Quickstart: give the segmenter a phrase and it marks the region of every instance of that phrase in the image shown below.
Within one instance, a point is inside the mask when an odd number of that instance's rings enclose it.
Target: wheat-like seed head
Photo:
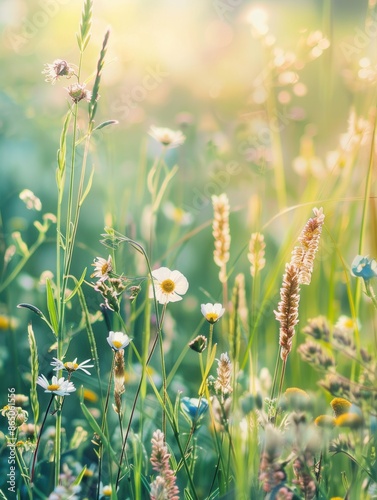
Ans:
[[[230,210],[228,196],[224,193],[219,196],[212,196],[212,201],[214,213],[213,226],[213,235],[215,240],[214,261],[216,265],[220,267],[219,279],[222,283],[226,283],[226,264],[228,261],[230,256],[229,252],[231,239],[229,225],[229,212]]]
[[[286,264],[285,273],[283,277],[283,283],[280,292],[280,297],[281,299],[278,305],[278,310],[274,311],[276,319],[280,322],[280,335],[279,342],[281,349],[281,358],[286,361],[292,346],[292,340],[295,333],[295,326],[298,322],[298,309],[300,297],[299,272],[297,268],[292,264]]]

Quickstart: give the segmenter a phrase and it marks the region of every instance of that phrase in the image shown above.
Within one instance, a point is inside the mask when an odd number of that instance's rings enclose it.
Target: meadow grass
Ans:
[[[98,236],[101,252],[96,256],[80,232],[91,214],[84,212],[97,183],[98,137],[107,139],[118,122],[110,116],[97,124],[111,31],[105,31],[94,72],[84,75],[86,53],[92,40],[93,0],[85,0],[77,34],[78,64],[59,59],[44,67],[45,85],[67,80],[68,106],[57,143],[55,212],[38,215],[43,204],[28,188],[19,193],[22,201],[37,214],[33,223],[37,236],[31,243],[18,231],[5,235],[4,259],[0,287],[4,303],[23,272],[49,242],[54,264],[40,279],[40,289],[18,301],[17,317],[9,312],[0,316],[0,328],[8,333],[10,356],[0,366],[8,386],[3,396],[1,447],[2,498],[40,499],[181,499],[372,499],[377,497],[376,427],[376,342],[375,325],[377,264],[375,258],[375,137],[376,115],[370,95],[374,95],[375,69],[362,58],[358,76],[368,88],[364,103],[367,119],[352,106],[336,149],[328,154],[328,163],[315,154],[313,128],[307,127],[299,138],[301,150],[290,169],[285,163],[284,127],[277,126],[292,95],[304,96],[307,90],[299,76],[304,67],[325,57],[332,43],[320,30],[304,33],[295,53],[278,48],[262,9],[251,10],[248,22],[263,55],[265,68],[254,81],[250,99],[258,117],[234,129],[234,141],[246,141],[245,157],[260,174],[245,206],[240,193],[250,177],[241,174],[235,183],[202,196],[206,203],[198,210],[182,201],[198,198],[194,182],[182,184],[177,151],[185,147],[190,132],[154,126],[147,132],[157,151],[152,160],[141,146],[138,171],[125,191],[126,215],[121,213],[122,203],[110,199],[106,226]],[[18,345],[18,333],[26,331],[27,344]],[[242,166],[228,162],[228,177]],[[325,97],[331,90],[324,82],[321,91]],[[214,178],[224,176],[224,170],[214,169]],[[366,21],[374,21],[370,4]],[[208,147],[207,155],[221,155]],[[332,10],[327,1],[324,14]]]

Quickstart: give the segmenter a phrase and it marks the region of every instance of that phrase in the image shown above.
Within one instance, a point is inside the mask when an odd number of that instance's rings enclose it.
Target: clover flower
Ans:
[[[87,365],[87,364],[90,360],[90,358],[79,364],[78,365],[76,357],[73,362],[64,362],[56,358],[52,358],[55,360],[50,364],[55,367],[54,370],[56,371],[63,370],[63,369],[71,373],[78,370],[82,370],[84,372],[89,375],[91,375],[89,371],[85,368],[91,368],[95,366],[93,365]]]
[[[187,292],[189,284],[187,280],[183,274],[176,270],[172,271],[165,266],[151,272],[154,280],[154,288],[157,301],[161,304],[165,304],[182,300],[181,294],[182,296]],[[149,293],[149,298],[154,298],[153,287],[150,284]]]
[[[131,340],[128,336],[122,332],[118,332],[110,331],[108,336],[106,340],[110,346],[114,351],[118,351],[121,349],[123,349],[128,346]]]
[[[47,379],[44,375],[40,375],[37,380],[37,384],[44,388],[46,393],[51,393],[55,394],[59,396],[68,396],[70,393],[75,391],[76,389],[73,383],[67,380],[63,377],[59,378],[53,375],[51,385]]]
[[[220,303],[210,304],[212,303],[208,303],[206,304],[201,304],[201,311],[206,320],[210,323],[213,324],[215,323],[221,318],[225,311],[225,309]]]
[[[62,76],[69,78],[75,73],[74,69],[64,60],[60,59],[56,59],[52,64],[45,64],[45,68],[42,72],[42,74],[46,75],[45,80],[46,82],[50,82],[53,86],[57,80]]]
[[[76,103],[80,102],[81,100],[85,100],[89,103],[92,97],[92,92],[86,89],[86,84],[84,84],[76,83],[71,85],[67,88],[66,89],[73,102]]]
[[[368,281],[373,278],[377,276],[377,263],[375,259],[372,259],[366,256],[357,255],[354,259],[351,265],[352,272],[355,277],[360,277],[364,279],[364,281]]]
[[[175,148],[183,144],[186,138],[181,131],[174,131],[168,128],[157,127],[155,126],[151,126],[149,131],[149,135],[159,142],[165,147],[169,149]]]
[[[109,277],[109,273],[111,273],[113,269],[112,264],[112,259],[110,255],[109,256],[107,260],[101,257],[97,257],[94,259],[94,263],[92,265],[95,267],[94,272],[91,276],[91,278],[95,277],[99,278],[100,282],[104,281]]]

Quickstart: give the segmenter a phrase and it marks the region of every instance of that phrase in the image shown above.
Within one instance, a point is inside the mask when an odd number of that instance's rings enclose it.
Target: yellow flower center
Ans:
[[[106,496],[111,496],[112,493],[111,486],[105,486],[103,489],[103,495]]]
[[[112,342],[114,347],[118,349],[122,346],[122,342],[115,340]]]
[[[65,367],[67,371],[72,372],[78,369],[78,364],[76,363],[70,362],[66,362],[65,364],[64,362],[64,367]]]
[[[165,279],[165,280],[161,282],[161,288],[164,293],[169,294],[173,292],[175,288],[175,284],[173,280],[169,279]]]
[[[207,321],[211,323],[215,323],[218,319],[218,314],[213,312],[208,312],[205,317]]]
[[[59,384],[50,384],[52,385],[48,385],[47,388],[50,391],[55,391],[59,389],[60,388]]]
[[[108,272],[109,268],[109,265],[106,261],[106,264],[105,262],[101,268],[101,272],[103,276],[104,275]]]
[[[183,219],[184,213],[184,212],[181,208],[177,207],[174,210],[173,214],[173,218],[175,222],[181,223]]]

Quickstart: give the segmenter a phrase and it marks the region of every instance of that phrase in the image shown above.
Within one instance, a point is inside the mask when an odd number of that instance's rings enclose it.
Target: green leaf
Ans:
[[[85,268],[79,280],[75,280],[76,282],[75,287],[65,300],[64,302],[67,303],[75,296],[78,291],[79,288],[82,284],[85,278],[87,268]]]
[[[90,192],[93,180],[94,172],[94,167],[93,165],[91,173],[89,177],[87,185],[83,194],[79,202],[79,206],[81,206],[89,193]]]
[[[76,478],[72,484],[75,485],[75,486],[80,484],[84,476],[87,469],[87,466],[85,465],[82,470]]]
[[[59,330],[57,311],[55,302],[54,295],[50,280],[46,279],[47,302],[47,306],[49,314],[50,321],[53,331],[56,337],[58,334],[58,328]]]
[[[117,124],[120,122],[116,120],[108,120],[103,122],[93,129],[93,132],[97,130],[99,130],[106,127],[110,125]]]
[[[33,330],[31,323],[28,323],[28,339],[30,351],[31,376],[30,397],[31,404],[34,420],[35,425],[37,425],[39,416],[39,403],[37,393],[37,380],[39,372],[39,367],[37,345]]]

